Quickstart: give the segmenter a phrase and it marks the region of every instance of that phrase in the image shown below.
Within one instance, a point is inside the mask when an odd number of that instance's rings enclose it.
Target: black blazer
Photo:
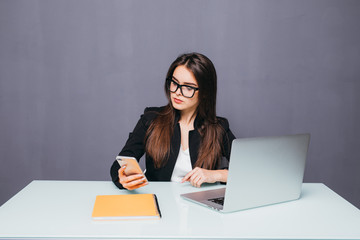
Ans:
[[[129,137],[125,145],[119,154],[121,156],[129,156],[134,157],[138,160],[142,157],[145,152],[145,135],[151,123],[156,117],[158,114],[164,107],[153,107],[151,108],[146,108],[143,114],[134,129],[129,135]],[[150,156],[146,155],[146,176],[149,181],[170,181],[178,155],[181,143],[181,139],[180,126],[178,122],[179,118],[179,114],[177,114],[175,120],[175,126],[171,141],[170,154],[168,159],[163,167],[159,168],[154,168],[153,160]],[[229,124],[226,118],[217,117],[221,125],[224,129],[223,144],[223,151],[222,153],[223,157],[217,164],[217,169],[225,169],[228,167],[228,163],[230,156],[231,144],[235,137],[229,128]],[[201,139],[200,135],[197,129],[198,124],[198,120],[196,117],[194,124],[195,129],[189,132],[189,147],[190,157],[193,169],[198,156],[198,151]],[[114,184],[121,189],[124,187],[119,183],[118,172],[120,166],[116,160],[115,160],[111,167],[110,172]]]

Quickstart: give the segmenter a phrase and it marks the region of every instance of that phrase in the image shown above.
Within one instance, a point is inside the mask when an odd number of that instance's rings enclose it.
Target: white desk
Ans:
[[[0,238],[72,238],[100,239],[131,238],[162,238],[207,239],[213,238],[224,239],[229,238],[248,239],[360,239],[360,210],[353,206],[338,195],[322,184],[303,184],[302,198],[296,201],[227,214],[219,213],[180,198],[178,194],[199,190],[186,183],[182,184],[166,182],[152,182],[147,186],[133,193],[153,193],[157,194],[163,218],[159,220],[142,220],[107,222],[96,222],[91,219],[91,215],[96,195],[126,194],[129,192],[119,190],[110,182],[88,181],[34,181],[0,207]],[[209,185],[200,189],[223,187],[218,185]]]

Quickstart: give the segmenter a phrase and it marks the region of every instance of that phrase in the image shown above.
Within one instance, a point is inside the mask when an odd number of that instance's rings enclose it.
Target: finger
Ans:
[[[185,180],[183,181],[188,181],[194,173],[194,170],[196,169],[192,169],[191,171],[187,173],[183,179]]]
[[[191,183],[194,187],[198,187],[198,183],[197,185],[198,182],[201,178],[201,176],[197,175],[195,176],[191,179]]]
[[[144,186],[148,185],[148,182],[144,182],[144,183],[138,185],[128,188],[128,190],[133,190]]]
[[[202,184],[204,181],[205,180],[201,177],[199,177],[196,182],[196,187],[200,188]]]
[[[147,181],[144,179],[139,179],[131,182],[127,182],[123,183],[123,187],[127,188],[130,189],[128,188],[133,188],[139,185],[144,183],[145,182]]]
[[[190,180],[188,178],[186,175],[183,179],[182,177],[181,183],[183,183]]]
[[[193,182],[194,180],[195,179],[199,177],[200,175],[198,171],[194,172],[190,177],[190,181]]]
[[[145,177],[141,175],[137,175],[137,176],[132,175],[132,176],[126,178],[124,182],[126,184],[130,184],[132,185],[142,183],[142,182],[147,180],[146,179]]]
[[[197,178],[195,182],[194,180],[194,185],[192,185],[198,188],[200,187],[203,181],[201,178],[198,178],[198,180]]]
[[[181,181],[181,183],[184,183],[185,181],[189,181],[189,180],[192,175],[192,171],[190,171],[190,172],[185,175],[185,176]]]
[[[118,173],[119,177],[126,176],[125,173],[126,165],[122,165],[124,166],[122,167],[118,170]]]
[[[118,170],[118,179],[119,177],[118,181],[121,185],[123,180],[123,179],[127,177],[126,176],[124,172],[126,167],[126,166],[122,167]]]
[[[142,174],[135,174],[127,176],[127,180],[129,181],[133,181],[139,179],[144,178],[146,177]]]
[[[138,179],[128,183],[130,186],[134,186],[142,184],[146,182],[146,178],[143,177],[143,178]]]
[[[190,179],[193,175],[193,174],[197,172],[199,168],[197,167],[195,168],[186,174],[184,178],[183,178],[181,182],[183,183],[183,182],[187,181],[191,180]]]
[[[128,176],[124,175],[121,179],[120,177],[120,183],[124,184],[132,182],[137,180],[140,179],[144,178],[145,177],[141,174],[137,174]]]
[[[138,188],[143,186],[147,184],[147,182],[145,178],[140,178],[142,179],[135,180],[124,184],[123,186],[128,189],[130,190]]]

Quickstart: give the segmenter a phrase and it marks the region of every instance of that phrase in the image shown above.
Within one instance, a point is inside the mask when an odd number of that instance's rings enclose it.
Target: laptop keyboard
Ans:
[[[208,201],[210,201],[220,205],[223,205],[224,203],[224,197],[218,197],[220,198],[216,198],[208,199]]]

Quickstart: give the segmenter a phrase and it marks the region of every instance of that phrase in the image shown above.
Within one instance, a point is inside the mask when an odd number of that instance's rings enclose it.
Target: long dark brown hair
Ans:
[[[184,66],[194,74],[199,89],[198,94],[199,103],[196,111],[197,119],[195,128],[199,131],[201,138],[200,147],[198,153],[198,158],[195,166],[210,169],[215,169],[221,158],[222,152],[222,138],[224,130],[219,123],[216,117],[216,103],[217,81],[216,71],[213,64],[210,59],[203,55],[198,53],[187,53],[179,56],[171,65],[167,73],[166,79],[172,78],[174,70],[179,66]],[[168,85],[169,81],[165,80],[165,92],[169,102],[167,106],[161,111],[151,124],[146,134],[146,152],[154,161],[155,167],[159,168],[165,164],[170,154],[170,142],[174,129],[177,110],[173,108],[170,97],[170,93]]]

